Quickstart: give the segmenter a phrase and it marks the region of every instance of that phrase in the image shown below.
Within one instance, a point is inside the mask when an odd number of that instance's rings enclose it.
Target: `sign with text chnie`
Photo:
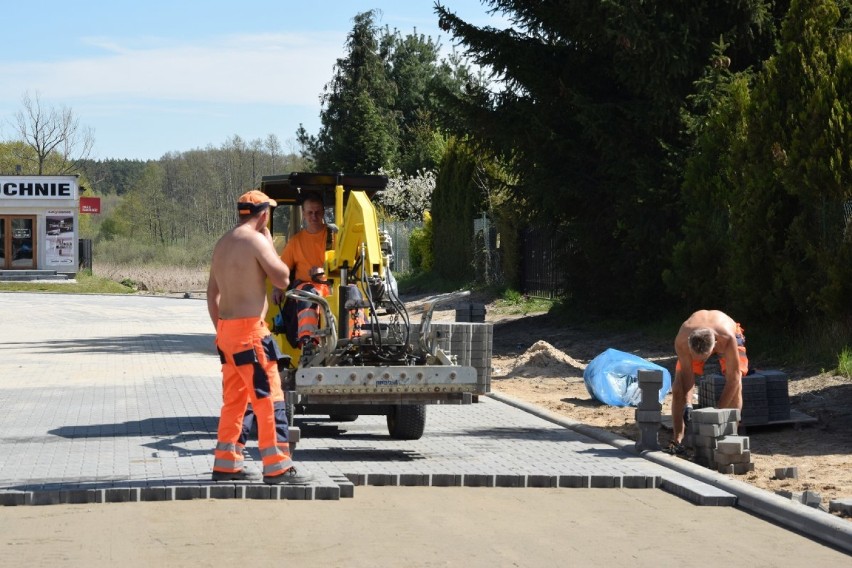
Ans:
[[[65,176],[0,176],[0,204],[23,200],[32,201],[69,200],[78,198],[78,184],[75,177]]]

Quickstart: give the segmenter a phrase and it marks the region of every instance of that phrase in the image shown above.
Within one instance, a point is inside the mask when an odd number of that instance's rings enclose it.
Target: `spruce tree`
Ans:
[[[744,69],[767,54],[773,38],[772,15],[767,1],[672,3],[617,1],[603,3],[521,0],[491,0],[488,5],[507,16],[510,26],[505,30],[470,25],[439,4],[435,6],[442,29],[450,32],[474,62],[491,70],[493,83],[483,89],[471,84],[462,96],[447,96],[448,121],[513,168],[517,183],[514,189],[542,224],[564,226],[563,234],[569,235],[567,265],[572,277],[572,296],[578,303],[620,315],[650,313],[669,302],[660,276],[669,264],[677,229],[683,220],[680,199],[683,149],[687,144],[680,112],[721,35],[735,46],[732,69]]]
[[[396,165],[399,130],[394,104],[397,90],[387,73],[388,38],[381,34],[374,21],[375,10],[355,15],[353,28],[347,39],[347,56],[337,60],[334,76],[322,95],[321,126],[318,136],[312,137],[300,126],[297,137],[320,171],[374,172],[382,168],[392,168]]]

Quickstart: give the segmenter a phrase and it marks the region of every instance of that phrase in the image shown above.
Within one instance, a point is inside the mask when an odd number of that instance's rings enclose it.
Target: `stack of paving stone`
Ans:
[[[639,429],[639,436],[635,446],[638,451],[650,450],[654,451],[659,449],[658,433],[661,423],[661,414],[662,406],[659,400],[659,393],[663,383],[663,375],[661,371],[643,369],[637,372],[639,388],[641,392],[641,398],[634,415]]]
[[[485,387],[485,392],[490,392],[491,374],[491,365],[493,346],[493,323],[465,323],[431,322],[431,332],[434,336],[437,346],[455,356],[459,365],[475,367],[477,374],[477,382]],[[420,325],[412,323],[410,332],[411,336],[410,341],[416,344],[419,333]]]
[[[464,303],[456,308],[456,322],[466,322],[481,323],[485,321],[486,308],[484,304],[480,303]]]
[[[749,437],[737,435],[737,424],[740,419],[739,409],[702,408],[693,410],[688,434],[686,438],[687,444],[693,448],[696,463],[723,473],[743,474],[754,469],[754,465],[751,461]]]
[[[745,426],[767,424],[770,420],[770,410],[767,385],[768,381],[766,376],[760,372],[743,377],[742,382],[743,399],[742,422]],[[716,407],[720,399],[725,383],[725,377],[717,374],[706,374],[699,384],[699,406],[704,407]],[[786,418],[789,418],[789,398],[786,398]],[[784,391],[786,394],[786,376],[784,376]],[[777,379],[773,378],[773,385],[778,384]]]
[[[788,385],[788,377],[785,373],[775,370],[762,370],[757,372],[766,378],[766,392],[768,407],[768,419],[770,422],[790,420],[791,416],[791,410]],[[750,376],[745,377],[746,381]]]

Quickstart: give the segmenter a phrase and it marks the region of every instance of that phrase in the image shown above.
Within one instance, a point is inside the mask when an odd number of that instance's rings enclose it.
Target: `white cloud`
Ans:
[[[24,91],[38,92],[44,101],[61,101],[70,105],[74,99],[124,97],[153,100],[196,101],[200,103],[245,103],[317,105],[317,96],[332,76],[334,62],[343,55],[345,34],[327,32],[303,34],[232,35],[190,43],[176,43],[154,38],[137,39],[135,47],[110,38],[88,38],[87,42],[106,52],[93,56],[66,60],[21,62],[0,65],[0,76],[4,77],[0,91],[0,98],[17,102]]]

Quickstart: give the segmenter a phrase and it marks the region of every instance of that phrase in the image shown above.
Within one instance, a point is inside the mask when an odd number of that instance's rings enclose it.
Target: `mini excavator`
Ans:
[[[413,322],[398,292],[392,270],[393,244],[387,232],[381,230],[374,200],[388,185],[387,176],[314,173],[295,173],[262,177],[261,190],[279,204],[273,212],[270,229],[278,252],[302,226],[300,203],[307,193],[318,194],[323,199],[329,236],[326,246],[324,267],[329,292],[327,296],[295,288],[286,292],[287,301],[302,301],[318,306],[320,324],[312,339],[316,347],[305,352],[288,341],[279,324],[295,326],[295,322],[282,322],[287,311],[282,305],[271,304],[267,320],[289,362],[282,374],[290,424],[296,415],[326,415],[333,421],[354,421],[361,415],[386,415],[390,438],[411,441],[423,436],[428,404],[471,404],[489,387],[472,366],[458,364],[457,357],[441,346],[432,319],[435,308],[442,303],[458,300],[458,293],[439,296],[425,304],[419,322]]]

